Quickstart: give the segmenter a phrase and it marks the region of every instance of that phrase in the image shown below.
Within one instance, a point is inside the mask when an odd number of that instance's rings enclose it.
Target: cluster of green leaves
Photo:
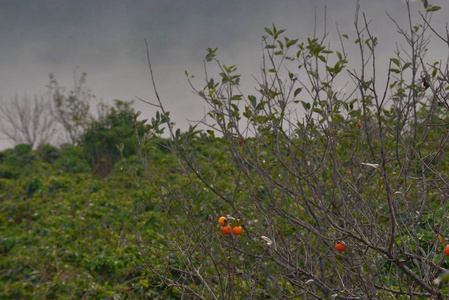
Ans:
[[[0,298],[11,299],[41,298],[46,299],[122,299],[126,298],[153,299],[176,297],[176,291],[164,292],[164,288],[147,269],[139,251],[145,251],[146,245],[138,245],[133,231],[138,228],[141,235],[157,244],[164,238],[159,231],[165,218],[161,216],[162,206],[152,199],[151,189],[138,189],[123,169],[140,169],[133,155],[115,166],[116,170],[107,179],[100,179],[91,172],[88,159],[81,147],[69,145],[57,148],[47,144],[32,152],[30,145],[19,145],[0,153],[0,253],[2,258],[0,264]],[[161,150],[156,150],[154,157],[160,160],[164,155]]]
[[[134,111],[131,106],[133,102],[126,102],[115,99],[115,105],[111,107],[106,107],[104,114],[97,119],[92,120],[88,125],[85,131],[80,137],[79,142],[87,159],[94,173],[102,177],[106,177],[112,170],[115,164],[120,160],[121,156],[127,157],[136,153],[136,149],[132,142],[132,138],[135,131],[133,120],[134,118]],[[121,152],[118,151],[116,145],[122,144],[123,148]]]

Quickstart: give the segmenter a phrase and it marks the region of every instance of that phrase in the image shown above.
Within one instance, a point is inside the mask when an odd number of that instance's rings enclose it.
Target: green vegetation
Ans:
[[[64,146],[60,150],[47,145],[33,152],[25,145],[19,145],[14,148],[1,153],[0,233],[1,271],[1,284],[0,299],[27,299],[31,298],[48,299],[104,299],[127,293],[135,298],[157,299],[157,297],[164,297],[163,288],[149,287],[157,281],[145,267],[135,244],[133,230],[140,227],[139,221],[133,217],[138,210],[146,217],[153,218],[155,227],[146,227],[140,231],[155,242],[161,238],[156,228],[162,225],[164,218],[157,207],[147,205],[141,207],[151,195],[135,186],[124,173],[119,171],[104,179],[97,179],[90,171],[87,160],[83,155],[82,149],[76,146]]]
[[[449,67],[425,59],[431,14],[440,8],[423,1],[426,12],[422,23],[402,31],[406,42],[390,61],[385,78],[376,77],[375,67],[378,41],[364,21],[357,21],[354,36],[341,35],[342,49],[330,48],[324,38],[293,39],[274,26],[265,29],[262,76],[257,81],[256,95],[244,95],[236,65],[229,66],[219,62],[217,49],[207,49],[206,64],[219,72],[207,71],[206,86],[198,88],[186,71],[193,89],[210,107],[203,131],[194,126],[183,132],[175,127],[156,92],[159,110],[151,120],[139,120],[130,103],[118,101],[97,119],[84,120],[71,135],[73,145],[32,147],[22,144],[0,153],[1,298],[89,299],[387,299],[443,299],[449,294],[446,275],[449,259],[444,250],[449,238],[447,226],[449,203],[448,111]],[[348,70],[349,58],[344,47],[346,39],[359,46],[361,65],[359,70]],[[218,220],[224,214],[231,227],[242,226],[243,234],[222,234]],[[72,94],[67,107],[60,105],[61,115],[74,117],[65,110],[76,110],[77,97]]]

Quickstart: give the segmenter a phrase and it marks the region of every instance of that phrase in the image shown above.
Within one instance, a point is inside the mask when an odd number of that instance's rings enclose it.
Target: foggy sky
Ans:
[[[143,116],[152,117],[156,109],[136,100],[135,96],[154,102],[154,95],[149,77],[144,38],[148,41],[158,91],[177,126],[183,128],[188,126],[186,119],[200,119],[204,113],[204,103],[193,94],[184,74],[185,69],[196,76],[198,87],[203,85],[203,60],[208,47],[217,48],[220,61],[228,65],[237,64],[239,71],[249,79],[241,81],[251,87],[256,86],[250,75],[258,76],[261,59],[261,38],[265,33],[264,28],[275,24],[277,28],[285,28],[289,37],[303,39],[312,36],[314,25],[314,15],[316,10],[318,30],[323,30],[324,8],[327,8],[327,24],[331,42],[337,41],[336,22],[341,30],[355,40],[354,17],[357,0],[159,0],[131,0],[127,1],[105,0],[28,0],[20,1],[0,0],[0,104],[16,95],[23,96],[43,95],[47,90],[48,74],[54,73],[61,85],[72,89],[74,72],[87,72],[87,84],[96,96],[106,102],[111,103],[113,99],[135,100],[135,108],[142,111]],[[395,44],[400,38],[386,11],[401,25],[407,28],[407,12],[404,0],[360,0],[361,9],[371,21],[370,29],[379,39],[378,55],[385,58],[393,57]],[[436,29],[443,33],[449,6],[442,0],[429,0],[429,4],[442,6],[442,10],[436,13],[432,21]],[[423,9],[421,1],[410,1],[415,24],[421,21],[416,12]],[[0,139],[0,149],[12,146],[9,142]],[[438,55],[439,51],[447,56],[446,47],[435,51],[433,55]]]

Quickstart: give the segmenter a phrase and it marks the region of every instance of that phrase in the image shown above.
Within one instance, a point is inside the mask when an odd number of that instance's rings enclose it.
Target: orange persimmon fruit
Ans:
[[[222,234],[225,234],[226,235],[231,233],[232,231],[232,227],[229,225],[225,225],[227,226],[222,226],[220,230],[221,230]]]
[[[234,235],[238,235],[242,233],[243,231],[242,227],[240,226],[235,226],[232,231]]]
[[[219,218],[218,222],[221,226],[225,226],[227,223],[227,219],[223,216]]]
[[[346,249],[346,243],[344,241],[340,241],[342,242],[338,242],[335,246],[335,249],[340,252],[344,252]]]

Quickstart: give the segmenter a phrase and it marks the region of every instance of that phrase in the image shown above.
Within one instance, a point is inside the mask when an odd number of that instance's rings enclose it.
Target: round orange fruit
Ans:
[[[227,222],[227,219],[223,216],[219,218],[218,222],[221,226],[225,226]]]
[[[346,249],[346,243],[344,241],[340,241],[342,242],[338,242],[335,246],[335,249],[340,252],[344,252]]]
[[[233,233],[234,235],[238,235],[242,233],[243,231],[242,227],[241,226],[237,226],[233,228]]]
[[[449,256],[449,245],[446,245],[444,249],[444,252],[446,256]]]
[[[232,227],[229,225],[225,225],[227,226],[222,226],[220,230],[221,230],[222,233],[226,235],[231,233],[232,231]]]

